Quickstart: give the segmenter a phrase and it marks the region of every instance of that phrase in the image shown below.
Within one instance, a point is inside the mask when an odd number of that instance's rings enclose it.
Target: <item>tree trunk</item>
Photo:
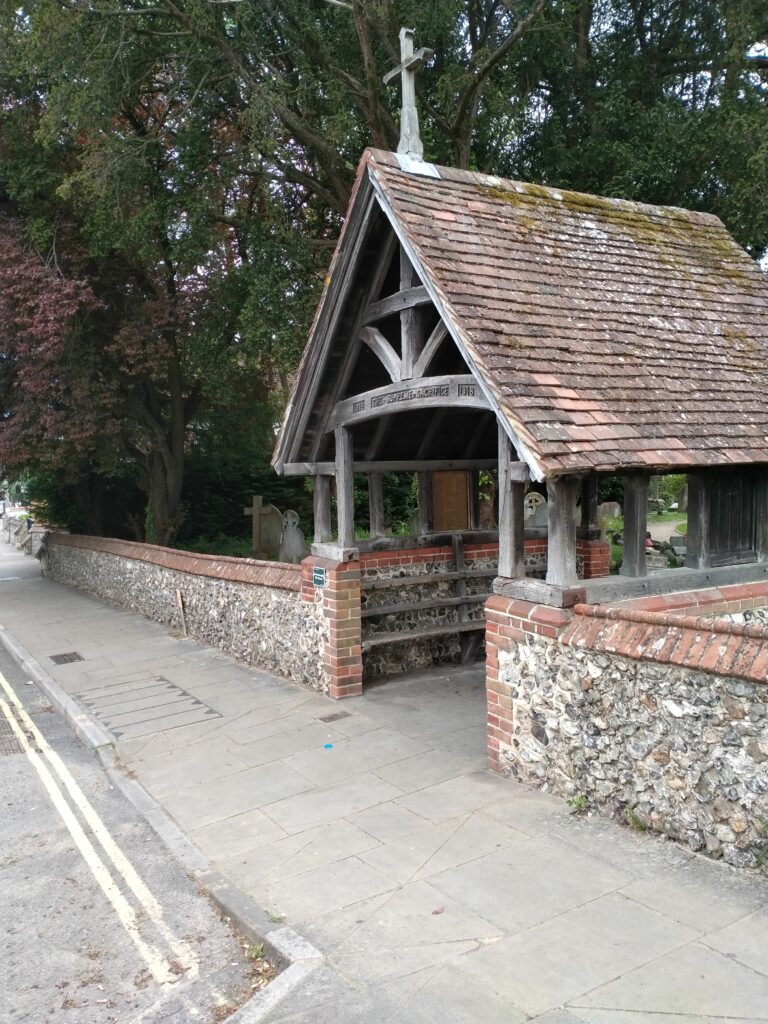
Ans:
[[[145,537],[146,542],[166,546],[171,544],[181,524],[180,503],[183,481],[183,450],[173,452],[170,462],[161,452],[153,452],[150,457],[150,476]]]

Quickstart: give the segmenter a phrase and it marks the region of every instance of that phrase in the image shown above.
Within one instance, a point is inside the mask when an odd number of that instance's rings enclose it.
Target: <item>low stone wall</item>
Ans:
[[[322,653],[329,640],[330,624],[324,611],[322,590],[302,589],[302,570],[301,566],[198,554],[110,539],[53,534],[49,537],[46,572],[51,578],[73,586],[178,629],[183,625],[177,599],[177,590],[182,598],[188,634],[245,662],[325,692],[330,688]]]
[[[708,616],[714,607],[719,615],[744,616],[768,604],[768,584],[651,597],[610,607],[578,605],[572,610],[546,608],[495,596],[487,602],[487,675],[489,752],[491,768],[527,783],[549,789],[573,800],[577,806],[611,814],[637,829],[652,829],[738,866],[761,866],[768,857],[768,627],[754,621],[739,622]]]

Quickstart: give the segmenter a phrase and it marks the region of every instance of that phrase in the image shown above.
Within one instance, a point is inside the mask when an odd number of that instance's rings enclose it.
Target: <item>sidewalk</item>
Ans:
[[[326,955],[323,965],[266,1018],[272,1022],[507,1024],[535,1020],[543,1024],[750,1024],[768,1020],[768,884],[758,876],[704,860],[653,836],[635,834],[602,819],[575,819],[562,801],[492,776],[485,770],[483,669],[440,669],[371,686],[363,697],[338,703],[246,666],[198,643],[169,636],[165,628],[40,577],[37,562],[0,543],[0,622],[115,738],[120,759],[217,868],[269,912],[308,938]],[[73,652],[83,659],[56,665],[51,656]]]

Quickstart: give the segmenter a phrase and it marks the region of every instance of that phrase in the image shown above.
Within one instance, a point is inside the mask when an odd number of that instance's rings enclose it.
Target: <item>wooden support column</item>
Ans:
[[[710,528],[710,487],[706,472],[700,471],[688,474],[688,513],[685,567],[700,569],[709,567],[711,562]]]
[[[420,534],[429,534],[434,532],[434,523],[432,489],[432,476],[431,472],[418,472],[418,495],[419,529]]]
[[[582,530],[591,530],[598,526],[597,520],[598,494],[598,483],[596,475],[591,474],[582,480],[581,489],[581,526]]]
[[[331,514],[331,477],[326,475],[318,475],[313,478],[314,531],[314,543],[324,543],[332,540]]]
[[[469,471],[469,524],[470,530],[475,531],[480,529],[480,476],[479,471]]]
[[[342,548],[350,548],[354,546],[355,535],[354,518],[354,473],[352,435],[351,430],[345,427],[340,427],[335,430],[336,454],[335,464],[336,474],[338,537],[338,541]]]
[[[757,560],[761,562],[768,561],[768,474],[765,469],[761,469],[756,480],[755,517],[755,544]]]
[[[548,503],[548,562],[546,582],[551,585],[562,587],[572,587],[577,581],[576,550],[576,523],[575,519],[576,503],[580,481],[578,477],[563,477],[547,481]]]
[[[525,483],[512,480],[512,464],[517,461],[511,442],[503,428],[499,424],[498,433],[498,489],[499,563],[498,568],[499,576],[507,578],[516,578],[525,576],[524,558],[524,503]]]
[[[369,504],[369,520],[370,524],[369,535],[373,537],[381,537],[385,535],[383,495],[383,476],[379,473],[370,473],[367,478],[368,482]]]
[[[649,478],[646,474],[634,473],[624,477],[623,527],[623,553],[620,574],[625,576],[640,577],[647,575],[646,560],[646,539]]]
[[[414,306],[402,310],[400,314],[401,324],[401,371],[403,380],[408,380],[413,377],[413,371],[414,363],[419,354],[417,348],[418,342],[417,338],[418,312]],[[404,249],[401,246],[400,255],[400,290],[411,289],[415,280],[415,274],[411,263]]]

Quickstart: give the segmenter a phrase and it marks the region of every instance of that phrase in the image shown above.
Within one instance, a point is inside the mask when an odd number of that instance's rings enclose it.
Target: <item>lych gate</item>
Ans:
[[[484,624],[483,600],[492,592],[533,608],[532,629],[547,636],[560,610],[585,599],[594,602],[764,577],[768,552],[768,436],[765,277],[714,216],[562,191],[423,162],[410,78],[428,52],[413,53],[411,34],[401,32],[405,131],[397,154],[369,149],[362,160],[347,216],[278,442],[274,465],[279,473],[313,477],[315,518],[313,562],[327,572],[335,591],[324,607],[332,618],[326,663],[336,697],[361,691],[364,657],[370,674],[478,652]],[[646,574],[648,479],[653,472],[689,473],[689,530],[685,568]],[[597,526],[597,484],[600,473],[624,476],[623,575],[609,577],[609,549]],[[383,510],[383,474],[412,473],[418,478],[418,524],[409,537],[388,537]],[[493,529],[480,529],[478,476],[494,470],[498,505]],[[358,539],[354,517],[354,474],[368,475],[370,536]],[[546,523],[526,518],[525,490],[534,486],[547,497]],[[338,525],[332,534],[331,498],[334,482]]]

